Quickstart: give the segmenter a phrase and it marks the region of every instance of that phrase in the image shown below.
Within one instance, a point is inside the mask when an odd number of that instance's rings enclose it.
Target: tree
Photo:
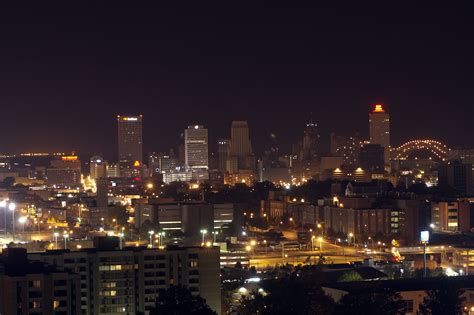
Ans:
[[[199,296],[193,296],[189,290],[181,286],[171,286],[166,290],[160,290],[155,307],[150,311],[150,315],[159,315],[163,314],[172,315],[183,315],[187,314],[202,315],[215,315],[216,313],[207,305],[205,300]]]
[[[389,315],[400,315],[405,314],[405,305],[401,299],[400,294],[390,290],[382,288],[379,288],[370,292],[361,289],[355,292],[352,292],[344,296],[337,305],[335,314],[340,315],[344,314],[359,315],[376,315],[380,314]]]
[[[463,303],[465,299],[462,295],[463,291],[456,286],[446,280],[440,280],[438,287],[433,290],[427,291],[427,295],[420,306],[419,310],[419,314],[424,315],[441,315],[446,314],[459,315],[463,314]]]
[[[355,271],[353,270],[341,274],[343,275],[338,279],[338,282],[349,282],[362,281],[363,279],[361,275]]]

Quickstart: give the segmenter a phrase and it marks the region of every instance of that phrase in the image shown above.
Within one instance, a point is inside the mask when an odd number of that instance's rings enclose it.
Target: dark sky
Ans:
[[[260,152],[269,133],[274,131],[286,149],[299,138],[311,111],[325,142],[331,130],[345,135],[357,131],[367,135],[367,113],[372,104],[380,102],[388,106],[392,116],[392,143],[397,145],[409,139],[422,137],[439,139],[452,146],[474,146],[474,29],[471,9],[467,7],[419,7],[412,3],[379,1],[377,5],[362,6],[358,0],[338,7],[278,6],[276,2],[204,1],[152,1],[175,6],[137,6],[141,1],[118,2],[106,1],[112,6],[98,5],[81,6],[84,2],[56,2],[34,1],[34,7],[21,2],[21,7],[8,7],[2,2],[0,10],[0,106],[2,121],[0,125],[0,152],[8,152],[76,150],[83,154],[100,153],[114,159],[116,150],[116,114],[144,114],[145,150],[164,150],[177,144],[180,132],[189,124],[201,123],[209,127],[212,142],[229,134],[230,122],[235,119],[249,120],[255,150]]]

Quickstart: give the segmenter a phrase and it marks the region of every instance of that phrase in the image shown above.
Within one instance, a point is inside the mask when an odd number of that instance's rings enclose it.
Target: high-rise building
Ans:
[[[331,133],[330,144],[331,150],[331,154],[335,156],[339,156],[343,158],[343,166],[351,170],[357,168],[359,165],[359,158],[360,152],[363,142],[360,137],[357,133],[353,136],[347,137],[336,135],[335,133]]]
[[[470,195],[474,194],[474,164],[468,164],[462,163],[458,161],[454,161],[443,164],[438,167],[438,181],[440,185],[446,185],[451,187],[455,189],[457,194],[462,195]]]
[[[69,156],[62,156],[55,159],[51,161],[51,166],[46,170],[47,178],[48,185],[52,186],[56,186],[77,187],[81,184],[81,163],[78,156],[73,155]]]
[[[377,144],[366,144],[360,151],[359,159],[360,161],[360,165],[363,170],[371,174],[374,179],[374,175],[384,175],[384,149],[381,145]]]
[[[317,156],[317,147],[319,139],[318,127],[316,123],[311,120],[308,124],[307,122],[304,132],[303,140],[300,155],[300,160],[303,161],[314,160]]]
[[[118,128],[118,156],[120,164],[128,165],[132,165],[135,161],[139,161],[142,165],[143,153],[142,121],[142,115],[136,116],[121,116],[117,116]]]
[[[253,154],[249,133],[249,129],[247,121],[233,121],[231,127],[231,140],[229,150],[230,148],[230,155],[239,157],[240,158],[244,158]]]
[[[383,105],[377,104],[374,108],[372,112],[369,113],[369,126],[370,144],[377,144],[381,145],[384,149],[384,160],[385,164],[389,164],[390,152],[390,115],[384,110]]]
[[[62,314],[69,315],[81,313],[80,276],[74,272],[46,264],[36,261],[28,261],[26,249],[20,248],[9,248],[3,250],[0,260],[0,314]]]
[[[102,157],[98,156],[92,156],[90,160],[90,176],[92,179],[96,179],[103,178],[107,177],[107,163]]]
[[[208,130],[200,125],[194,125],[192,126],[188,126],[184,133],[185,141],[185,165],[186,169],[208,169]]]
[[[80,277],[80,291],[75,295],[82,296],[81,311],[73,314],[104,314],[102,315],[148,313],[153,306],[160,290],[168,288],[172,285],[185,287],[191,291],[193,295],[200,295],[217,314],[221,314],[221,309],[219,249],[215,247],[185,247],[169,246],[165,249],[133,247],[120,250],[118,239],[109,238],[105,241],[97,242],[96,248],[75,251],[63,250],[56,250],[29,254],[29,259],[47,263],[58,267],[65,268],[75,271]],[[46,312],[42,314],[54,314]]]
[[[227,139],[219,139],[218,142],[218,170],[225,173],[227,168],[226,168],[228,156],[229,156],[229,142],[231,142]]]

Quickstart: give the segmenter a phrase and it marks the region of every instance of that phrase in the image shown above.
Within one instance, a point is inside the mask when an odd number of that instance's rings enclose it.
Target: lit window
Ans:
[[[53,303],[53,309],[57,309],[60,305],[60,301],[58,300],[54,300]]]

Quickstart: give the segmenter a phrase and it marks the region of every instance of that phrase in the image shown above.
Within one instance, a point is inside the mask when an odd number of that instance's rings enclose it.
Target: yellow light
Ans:
[[[379,104],[376,104],[374,109],[373,112],[374,113],[383,113],[386,111],[383,109],[383,105]]]
[[[148,189],[152,189],[154,187],[153,183],[148,183],[147,186]]]
[[[251,249],[252,249],[250,245],[247,245],[245,249],[247,250],[245,251],[251,251]]]
[[[251,240],[250,243],[251,246],[255,246],[256,245],[256,241],[255,240]]]
[[[206,247],[211,247],[212,245],[212,243],[208,241],[207,243],[206,241]]]
[[[322,237],[318,237],[318,242],[321,242],[319,243],[323,242],[323,238]]]

